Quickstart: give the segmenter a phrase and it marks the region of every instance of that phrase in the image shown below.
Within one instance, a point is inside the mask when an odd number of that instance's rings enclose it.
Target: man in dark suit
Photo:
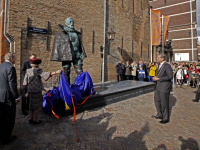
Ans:
[[[16,110],[16,102],[17,104],[20,100],[20,99],[17,88],[17,79],[15,67],[12,65],[16,63],[15,62],[16,58],[13,53],[6,53],[5,56],[5,62],[1,64],[0,65],[0,110],[0,144],[3,145],[4,145],[16,139],[16,136],[11,136],[12,131],[14,127],[15,122]]]
[[[22,108],[21,106],[22,110],[22,114],[26,116],[27,115],[29,114],[26,112],[26,108],[28,111],[29,107],[29,97],[26,97],[25,95],[27,92],[27,87],[23,87],[22,102]],[[22,84],[26,73],[27,68],[28,69],[31,68],[29,61],[30,60],[25,60],[27,61],[24,61],[21,68],[22,78]],[[36,58],[36,54],[32,53],[30,56],[30,59],[32,59]]]
[[[156,82],[154,98],[155,104],[157,111],[157,115],[155,116],[151,116],[157,119],[163,119],[159,122],[163,124],[170,122],[169,121],[169,97],[172,86],[172,82],[171,81],[173,78],[173,72],[171,67],[165,60],[166,56],[164,54],[160,54],[157,59],[160,64],[159,65],[157,70],[156,71],[156,75],[157,76],[153,77],[153,81],[155,81]]]

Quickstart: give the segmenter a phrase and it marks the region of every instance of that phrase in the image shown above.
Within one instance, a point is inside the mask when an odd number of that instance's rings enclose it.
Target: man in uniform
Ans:
[[[83,59],[87,56],[83,47],[81,39],[81,33],[75,30],[74,26],[74,22],[73,18],[70,17],[65,20],[65,26],[63,27],[62,25],[58,25],[61,30],[62,31],[55,35],[54,43],[51,57],[51,61],[55,61],[62,62],[62,66],[64,71],[65,76],[69,84],[70,84],[70,70],[71,64],[72,62],[77,75],[83,72],[82,65],[83,67]]]

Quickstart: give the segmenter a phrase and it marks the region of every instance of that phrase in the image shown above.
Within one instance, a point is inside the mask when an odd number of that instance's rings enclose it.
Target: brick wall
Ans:
[[[168,35],[168,39],[172,39],[172,45],[173,49],[192,49],[191,39],[180,40],[178,41],[173,41],[173,39],[187,38],[191,38],[191,30],[188,28],[191,28],[191,25],[175,27],[172,26],[187,24],[190,24],[191,22],[190,13],[188,13],[181,15],[171,16],[168,30],[172,32],[169,32]],[[150,5],[153,6],[153,9],[160,8],[161,14],[166,15],[171,15],[183,13],[191,11],[190,10],[190,1],[188,0],[156,0],[158,1],[150,2]],[[187,51],[181,50],[183,51],[174,51],[173,54],[178,53],[189,53],[190,57],[190,61],[192,61],[192,51]],[[192,15],[192,22],[195,23],[196,21],[196,12],[193,12]],[[193,48],[196,49],[197,47],[197,41],[195,38],[193,41]],[[196,29],[194,24],[193,27],[193,37],[196,38]],[[195,10],[196,8],[196,3],[194,0],[192,3],[192,10]],[[197,50],[194,50],[194,61],[198,60],[197,59]],[[175,4],[182,3],[182,2],[186,2],[186,3],[178,5],[171,7],[166,7],[167,6]],[[179,30],[181,31],[172,31],[174,30]],[[188,29],[186,30],[180,30],[181,29]],[[161,7],[165,7],[165,8],[161,8]]]
[[[10,0],[8,7],[8,21],[7,32],[13,37],[14,41],[13,47],[18,59],[15,66],[16,66],[18,77],[18,81],[20,81],[20,68],[23,61],[28,60],[30,53],[36,53],[43,61],[40,67],[45,71],[54,71],[61,68],[61,63],[57,62],[51,62],[50,59],[55,33],[60,32],[56,24],[64,24],[64,20],[68,17],[73,17],[75,22],[75,27],[79,32],[82,28],[82,38],[84,47],[88,57],[84,60],[83,64],[84,71],[88,71],[94,82],[101,82],[101,68],[102,60],[100,57],[100,52],[99,48],[103,43],[104,21],[104,2],[101,0],[84,0],[80,1],[74,0],[62,0],[58,1],[50,0],[37,0],[33,1],[21,0]],[[137,0],[129,0],[125,1],[122,7],[122,0],[109,0],[107,3],[107,29],[112,28],[112,30],[116,32],[115,40],[111,43],[110,47],[106,46],[105,69],[105,80],[116,80],[116,76],[115,65],[120,59],[124,59],[125,62],[129,57],[134,60],[138,61],[140,59],[148,60],[148,48],[150,40],[149,35],[149,16],[148,11],[149,5],[148,1],[144,0],[139,1]],[[47,28],[47,23],[49,20],[52,33],[49,37],[49,50],[46,50],[46,35],[29,33],[28,42],[28,46],[26,50],[27,17],[31,18],[30,27]],[[130,56],[122,58],[118,48],[123,48],[123,53],[126,53]],[[76,76],[73,67],[71,72],[72,82],[73,82]],[[140,56],[141,48],[141,43],[143,43],[142,52],[142,56]],[[132,57],[132,40],[133,42],[133,48],[134,56]],[[94,41],[94,45],[92,45],[92,41]],[[94,40],[93,37],[93,31],[94,33]],[[122,36],[123,38],[123,44],[122,41]]]

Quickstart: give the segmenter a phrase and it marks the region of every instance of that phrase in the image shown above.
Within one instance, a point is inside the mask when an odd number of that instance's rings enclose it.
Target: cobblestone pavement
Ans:
[[[77,114],[77,123],[78,133],[80,140],[79,144],[76,141],[76,133],[74,125],[73,116],[71,116],[60,118],[58,124],[56,124],[56,119],[51,115],[46,114],[41,111],[39,114],[39,118],[43,120],[43,123],[39,125],[32,125],[28,123],[29,116],[25,117],[21,115],[20,105],[17,106],[17,114],[15,127],[12,135],[17,135],[18,139],[6,146],[0,147],[3,150],[21,150],[25,149],[36,150],[62,150],[66,149],[71,150],[145,150],[149,149],[152,150],[199,150],[200,138],[200,103],[195,103],[191,100],[195,98],[195,91],[198,89],[194,89],[184,86],[181,88],[175,88],[170,96],[170,102],[171,118],[170,123],[164,125],[159,123],[159,120],[150,117],[156,113],[153,98],[154,97],[153,92],[144,95],[129,99],[103,107],[87,111]]]

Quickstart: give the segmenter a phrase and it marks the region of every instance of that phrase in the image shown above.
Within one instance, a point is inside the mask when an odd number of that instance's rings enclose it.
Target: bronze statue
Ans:
[[[74,26],[74,22],[73,18],[70,17],[65,20],[65,26],[60,25],[60,23],[58,26],[61,30],[61,32],[57,33],[54,39],[54,43],[51,57],[50,61],[55,61],[62,62],[62,68],[63,66],[65,76],[69,84],[70,84],[70,70],[71,64],[72,62],[77,75],[83,72],[82,65],[83,67],[83,62],[82,64],[83,59],[87,57],[84,48],[82,44],[81,37],[81,33],[75,30]]]

